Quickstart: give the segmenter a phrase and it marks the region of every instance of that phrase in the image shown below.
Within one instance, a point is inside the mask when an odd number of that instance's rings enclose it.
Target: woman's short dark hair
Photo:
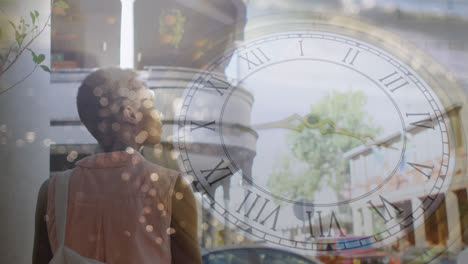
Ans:
[[[81,121],[98,142],[102,142],[105,139],[110,139],[113,135],[111,127],[113,122],[115,122],[123,107],[136,102],[136,91],[143,86],[137,79],[137,73],[132,70],[124,70],[116,67],[100,69],[88,75],[84,80],[78,90],[77,97],[77,107],[79,116]]]

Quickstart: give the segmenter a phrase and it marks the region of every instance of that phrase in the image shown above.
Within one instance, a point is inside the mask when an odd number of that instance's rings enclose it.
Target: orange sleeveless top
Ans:
[[[69,185],[65,240],[65,245],[83,256],[111,264],[126,263],[171,263],[171,250],[170,246],[172,197],[174,186],[179,173],[159,166],[148,161],[137,151],[130,149],[130,151],[121,151],[95,154],[87,157],[77,162],[70,179]],[[49,182],[46,220],[49,240],[54,255],[58,246],[55,217],[55,180],[57,176],[53,174]]]

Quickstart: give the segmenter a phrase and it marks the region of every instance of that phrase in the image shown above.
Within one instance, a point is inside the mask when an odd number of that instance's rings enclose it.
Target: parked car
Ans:
[[[360,236],[355,236],[351,237],[345,237],[325,238],[319,239],[322,249],[320,247],[316,257],[326,264],[400,264],[399,258],[397,256],[393,256],[381,249],[375,247],[371,241],[366,241],[370,237]],[[345,244],[349,246],[356,245],[356,248],[351,249],[341,250],[339,245],[342,245]],[[361,245],[359,241],[364,242]]]
[[[436,264],[457,264],[457,255],[451,251],[445,250],[445,248],[435,246],[433,247],[423,248],[411,247],[405,250],[402,254],[400,258],[402,264],[423,264],[427,263]]]
[[[253,246],[236,246],[202,250],[202,260],[203,264],[324,264],[318,260],[309,258],[308,258],[288,250],[264,246],[259,246],[255,245]]]

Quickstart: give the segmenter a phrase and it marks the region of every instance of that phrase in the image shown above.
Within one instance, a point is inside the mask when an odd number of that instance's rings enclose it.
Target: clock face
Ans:
[[[183,96],[176,134],[181,169],[193,178],[196,190],[202,195],[202,199],[231,227],[250,239],[306,250],[342,250],[385,245],[403,236],[407,236],[437,208],[450,182],[454,164],[448,113],[454,110],[444,105],[437,90],[421,77],[414,63],[410,66],[398,57],[398,51],[389,52],[363,38],[331,31],[290,30],[263,35],[249,40],[221,55],[196,79]],[[299,226],[299,234],[292,234],[289,230]],[[339,242],[332,245],[328,240],[337,238]]]

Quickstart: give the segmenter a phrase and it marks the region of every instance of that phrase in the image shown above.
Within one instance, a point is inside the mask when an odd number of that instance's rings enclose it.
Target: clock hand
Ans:
[[[303,118],[304,123],[300,125],[302,130],[303,126],[306,126],[310,128],[319,128],[322,134],[327,134],[336,133],[348,136],[353,137],[360,140],[364,145],[369,146],[376,145],[394,149],[398,149],[383,142],[377,142],[371,135],[367,134],[363,134],[363,135],[356,133],[337,127],[334,122],[330,119],[325,119],[321,120],[319,116],[315,114],[311,113],[307,115]],[[370,142],[366,139],[369,139],[373,142]]]
[[[369,146],[375,145],[380,146],[382,146],[387,148],[396,149],[397,151],[397,148],[393,147],[386,143],[380,141],[376,141],[372,135],[366,134],[361,135],[359,134],[353,133],[344,129],[336,128],[335,129],[336,131],[334,132],[341,134],[349,136],[360,140],[364,145]]]
[[[361,142],[362,142],[366,145],[369,146],[375,145],[384,147],[396,150],[397,150],[399,149],[390,145],[381,141],[374,141],[376,140],[372,137],[370,136],[368,137],[367,137],[373,141],[373,143],[367,142],[366,139],[366,137],[365,137],[361,138]],[[366,142],[364,142],[362,141],[366,141]]]
[[[299,127],[303,124],[303,117],[297,114],[294,114],[282,120],[278,121],[261,124],[252,126],[253,129],[261,129],[280,128],[284,128],[294,130],[299,132],[302,131],[303,127]],[[298,126],[299,125],[293,125],[291,122],[294,121],[299,121],[302,123]]]
[[[369,146],[375,145],[395,149],[397,149],[385,143],[381,142],[376,142],[374,138],[370,135],[366,134],[362,135],[343,129],[337,127],[334,122],[330,119],[321,119],[317,114],[310,113],[303,117],[298,114],[294,114],[289,117],[279,121],[256,125],[252,126],[252,128],[257,129],[284,128],[294,130],[299,132],[303,130],[305,127],[313,129],[319,129],[322,134],[327,134],[336,133],[352,137],[357,139],[361,141],[364,145]],[[291,122],[294,121],[300,121],[300,124],[294,126]],[[370,138],[371,142],[368,142]]]
[[[333,121],[329,119],[325,119],[320,121],[319,120],[319,124],[320,132],[323,134],[328,134],[335,133],[344,135],[355,138],[361,141],[364,145],[369,146],[375,145],[380,146],[382,146],[387,148],[398,149],[383,142],[379,142],[374,139],[374,137],[368,134],[360,134],[349,131],[348,130],[337,127]],[[306,120],[309,121],[309,119]]]

